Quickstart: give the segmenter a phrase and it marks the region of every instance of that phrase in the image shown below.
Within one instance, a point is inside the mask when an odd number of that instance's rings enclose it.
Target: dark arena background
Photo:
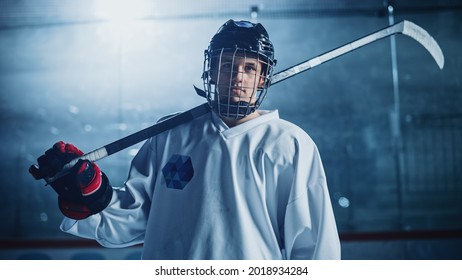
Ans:
[[[441,71],[427,51],[417,42],[403,35],[382,39],[271,87],[263,104],[264,109],[278,108],[281,116],[303,128],[316,141],[323,160],[342,245],[342,259],[407,259],[462,259],[462,2],[454,0],[393,1],[373,0],[364,1],[340,0],[244,0],[159,1],[137,0],[124,1],[84,0],[0,0],[0,174],[1,202],[0,259],[140,259],[141,246],[106,250],[93,241],[76,238],[61,232],[59,226],[62,216],[57,207],[56,193],[42,181],[35,181],[27,170],[46,149],[59,140],[73,143],[84,151],[90,151],[153,124],[164,115],[189,109],[205,101],[194,92],[193,84],[202,86],[203,52],[220,25],[230,18],[260,22],[266,27],[275,46],[278,63],[276,72],[325,52],[401,20],[412,21],[429,32],[442,48],[446,64]],[[97,162],[115,186],[121,186],[126,178],[131,160],[141,143]]]

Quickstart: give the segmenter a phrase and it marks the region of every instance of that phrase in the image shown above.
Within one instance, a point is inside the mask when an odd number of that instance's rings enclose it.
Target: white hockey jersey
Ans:
[[[108,207],[102,212],[80,221],[65,218],[60,226],[63,231],[79,236],[96,240],[105,247],[123,247],[144,243],[142,259],[340,259],[340,244],[324,172],[317,148],[309,136],[300,128],[279,118],[277,111],[260,111],[261,116],[230,129],[213,111],[150,139],[145,143],[132,162],[128,178],[123,188],[114,190],[114,195]]]

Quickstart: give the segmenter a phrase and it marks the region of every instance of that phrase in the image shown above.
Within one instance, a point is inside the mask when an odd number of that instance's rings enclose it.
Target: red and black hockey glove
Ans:
[[[63,175],[49,183],[58,194],[58,202],[59,208],[65,216],[75,219],[83,219],[101,211],[107,207],[112,197],[112,189],[106,176],[102,173],[97,165],[87,160],[79,160],[76,164]],[[53,177],[62,170],[64,165],[83,154],[84,153],[73,145],[60,141],[38,158],[39,169],[33,168],[29,170],[35,178]]]

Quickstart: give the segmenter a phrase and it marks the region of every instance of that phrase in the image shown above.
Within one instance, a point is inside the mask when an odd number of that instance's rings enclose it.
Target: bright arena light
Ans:
[[[99,18],[110,21],[119,22],[125,22],[133,20],[140,19],[147,16],[151,12],[150,8],[149,1],[143,0],[98,0],[94,2],[94,14]]]
[[[135,39],[141,25],[139,25],[146,21],[140,21],[154,15],[156,5],[155,1],[145,0],[95,0],[93,3],[93,15],[99,19],[105,21],[105,24],[101,24],[97,27],[97,31],[103,41],[111,43],[117,51],[122,53],[127,51],[127,48],[137,48],[141,43],[135,42]],[[130,44],[124,44],[124,42],[130,42]]]

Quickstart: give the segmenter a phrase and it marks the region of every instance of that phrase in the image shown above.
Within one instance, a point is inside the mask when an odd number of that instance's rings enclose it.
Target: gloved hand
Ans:
[[[65,216],[75,219],[83,219],[101,211],[108,205],[111,200],[113,191],[105,174],[101,172],[97,165],[87,160],[80,160],[62,176],[49,183],[58,194],[58,202],[59,208]],[[36,178],[53,177],[62,170],[64,165],[83,154],[83,152],[71,144],[60,141],[54,144],[52,148],[46,151],[44,155],[40,156],[37,160],[40,169],[32,168],[28,171]]]

